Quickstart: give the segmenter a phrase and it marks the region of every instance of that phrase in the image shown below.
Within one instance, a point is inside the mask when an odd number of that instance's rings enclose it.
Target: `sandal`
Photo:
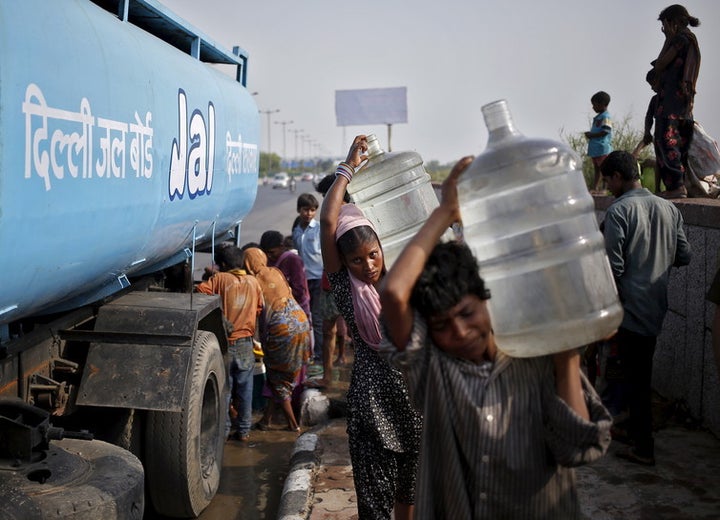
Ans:
[[[634,463],[647,466],[655,466],[655,460],[653,456],[646,457],[638,454],[634,448],[631,447],[626,449],[616,452],[617,457],[628,461]]]
[[[267,424],[263,423],[259,421],[253,425],[253,429],[259,430],[262,431],[269,431],[271,427]]]
[[[238,432],[232,432],[227,438],[227,440],[231,440],[243,442],[248,442],[250,437],[249,433],[247,434],[241,434]]]

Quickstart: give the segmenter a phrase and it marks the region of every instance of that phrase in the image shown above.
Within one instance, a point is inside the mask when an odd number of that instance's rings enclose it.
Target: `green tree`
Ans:
[[[317,168],[319,173],[326,172],[334,172],[335,166],[338,164],[334,160],[330,158],[324,159],[318,159]]]
[[[436,160],[431,160],[424,163],[424,167],[427,172],[430,176],[432,182],[441,182],[448,176],[453,164],[441,164]]]
[[[264,152],[260,152],[259,177],[261,178],[268,177],[268,178],[279,171],[280,171],[280,156],[274,153],[269,154]]]

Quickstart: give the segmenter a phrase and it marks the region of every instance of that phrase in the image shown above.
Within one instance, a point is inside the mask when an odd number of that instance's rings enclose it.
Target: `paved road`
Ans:
[[[241,245],[252,241],[258,243],[263,232],[269,230],[276,230],[286,235],[290,234],[293,221],[297,216],[296,205],[298,195],[305,192],[314,194],[319,202],[322,203],[322,196],[318,194],[311,182],[297,182],[297,190],[293,193],[286,189],[274,189],[270,186],[259,185],[255,204],[241,226]]]

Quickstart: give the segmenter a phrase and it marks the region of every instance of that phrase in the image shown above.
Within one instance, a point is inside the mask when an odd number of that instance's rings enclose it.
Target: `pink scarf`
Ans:
[[[379,325],[379,318],[381,307],[377,291],[373,285],[364,282],[356,278],[348,271],[349,278],[351,283],[351,293],[356,324],[361,338],[371,347],[376,349],[380,345],[381,336]],[[353,204],[345,204],[340,208],[335,236],[336,241],[349,230],[361,226],[368,226],[375,231],[374,227],[359,208]]]

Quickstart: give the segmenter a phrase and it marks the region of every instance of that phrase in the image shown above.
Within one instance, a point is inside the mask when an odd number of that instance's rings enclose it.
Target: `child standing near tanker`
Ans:
[[[344,364],[345,337],[347,336],[347,329],[344,319],[341,315],[333,296],[331,286],[326,272],[323,272],[322,284],[323,312],[323,376],[320,380],[308,382],[307,387],[323,388],[332,386],[333,380],[334,364]],[[334,173],[324,177],[317,185],[316,189],[324,197],[336,179]],[[343,196],[343,203],[350,203],[351,199],[346,190]],[[337,346],[338,357],[336,361],[332,361]]]
[[[387,275],[380,295],[384,333],[379,352],[403,372],[411,397],[428,426],[423,429],[416,492],[415,518],[578,518],[580,514],[572,466],[588,463],[604,455],[610,443],[611,417],[580,370],[580,357],[577,350],[533,358],[511,358],[498,351],[486,302],[490,295],[478,273],[478,263],[467,245],[457,242],[437,243],[452,223],[461,221],[456,182],[473,158],[467,156],[457,163],[442,188],[441,202],[414,238],[406,246]]]
[[[262,290],[257,280],[243,269],[243,252],[237,247],[228,245],[216,248],[214,262],[220,270],[196,286],[196,290],[204,294],[217,294],[221,296],[223,313],[234,328],[228,337],[228,349],[225,358],[228,383],[228,392],[226,396],[226,410],[230,411],[230,403],[234,400],[238,402],[237,415],[226,417],[225,432],[226,437],[244,442],[249,440],[252,416],[253,383],[255,359],[253,340],[256,334],[257,321],[264,308],[264,300]]]
[[[588,147],[587,154],[592,160],[594,171],[594,177],[592,193],[599,194],[602,186],[602,177],[600,171],[600,166],[605,158],[612,150],[612,124],[610,115],[607,109],[610,102],[610,95],[603,91],[599,91],[591,97],[591,101],[592,107],[596,114],[593,119],[590,131],[585,132],[585,136],[588,140]]]
[[[314,362],[322,363],[322,343],[323,339],[322,330],[322,289],[321,284],[323,269],[320,234],[320,224],[315,218],[320,203],[312,193],[302,193],[297,200],[297,206],[298,218],[293,226],[292,233],[294,244],[305,266],[308,289],[310,293],[311,325],[313,333],[313,352]]]

